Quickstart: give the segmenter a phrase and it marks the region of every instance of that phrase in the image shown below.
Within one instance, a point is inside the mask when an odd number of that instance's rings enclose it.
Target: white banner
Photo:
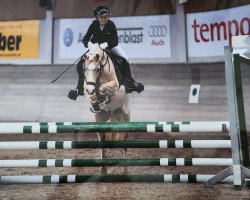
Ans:
[[[119,40],[119,44],[123,49],[126,53],[130,59],[137,58],[171,58],[170,41],[170,28],[169,15],[160,15],[158,16],[151,16],[129,17],[112,17],[111,20],[116,24],[118,35]],[[75,59],[79,57],[86,51],[81,41],[93,19],[59,19],[59,59]]]
[[[90,24],[92,23],[93,19],[60,19],[59,22],[59,58],[62,59],[76,59],[80,57],[83,53],[87,51],[84,46],[82,42],[82,38],[86,33]]]
[[[250,5],[245,6],[217,11],[187,14],[187,30],[188,52],[188,57],[199,57],[220,56],[224,56],[224,46],[228,46],[231,35],[250,35]]]

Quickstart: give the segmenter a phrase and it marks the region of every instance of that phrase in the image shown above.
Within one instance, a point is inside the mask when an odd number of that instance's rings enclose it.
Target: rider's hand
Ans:
[[[102,43],[101,42],[100,47],[103,51],[104,50],[108,47],[108,43],[106,42]]]
[[[89,41],[87,45],[88,49],[89,48],[93,45],[93,43]]]

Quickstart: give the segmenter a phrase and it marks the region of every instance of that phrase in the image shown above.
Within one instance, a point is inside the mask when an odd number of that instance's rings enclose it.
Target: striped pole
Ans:
[[[57,175],[45,176],[41,175],[25,176],[0,176],[0,184],[43,184],[72,183],[96,182],[156,182],[185,183],[193,183],[204,182],[208,180],[215,175],[207,174],[165,174],[163,175]],[[231,175],[220,182],[233,183],[233,176]]]
[[[66,133],[89,132],[220,132],[224,131],[229,130],[229,121],[222,121],[220,122],[131,122],[109,123],[87,123],[83,124],[79,123],[72,123],[71,125],[54,123],[29,123],[0,123],[0,134],[10,134],[15,133],[13,134],[32,133]]]
[[[231,158],[151,158],[147,159],[60,159],[62,160],[56,159],[52,159],[40,160],[36,159],[32,160],[0,160],[0,168],[13,168],[22,167],[26,168],[31,167],[85,167],[108,166],[229,166],[233,164]]]
[[[7,149],[72,149],[95,148],[231,148],[231,140],[171,140],[139,141],[135,141],[20,141],[16,142],[14,141],[4,142],[0,142],[0,150]]]

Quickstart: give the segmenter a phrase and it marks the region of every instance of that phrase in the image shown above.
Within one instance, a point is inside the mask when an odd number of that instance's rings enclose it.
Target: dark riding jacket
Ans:
[[[114,47],[118,45],[118,37],[116,27],[113,21],[109,20],[105,25],[102,31],[99,24],[98,20],[94,20],[88,29],[88,30],[82,41],[85,47],[87,48],[88,46],[88,42],[90,41],[93,43],[98,43],[100,44],[106,42],[108,43],[108,49],[112,49]]]

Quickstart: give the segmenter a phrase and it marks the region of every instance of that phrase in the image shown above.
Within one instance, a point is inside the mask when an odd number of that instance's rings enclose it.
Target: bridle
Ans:
[[[101,86],[100,81],[101,77],[104,71],[104,68],[107,64],[108,62],[109,68],[109,72],[110,70],[109,55],[107,51],[103,50],[102,58],[100,59],[99,60],[97,66],[96,64],[94,69],[89,69],[85,66],[85,62],[84,65],[84,71],[88,70],[92,70],[97,69],[98,65],[100,65],[100,69],[97,77],[96,82],[91,81],[87,81],[86,76],[85,78],[85,73],[84,76],[84,80],[85,80],[87,85],[93,85],[95,88],[91,94],[92,96],[95,92],[98,100],[102,95],[100,93],[100,84]],[[105,56],[105,51],[107,55],[107,58],[105,63],[103,63],[103,60]]]

